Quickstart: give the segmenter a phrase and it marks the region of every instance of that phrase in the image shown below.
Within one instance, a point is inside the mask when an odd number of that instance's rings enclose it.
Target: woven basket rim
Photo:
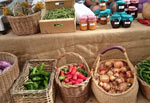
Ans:
[[[11,89],[11,93],[12,95],[19,94],[26,94],[31,93],[32,94],[37,93],[41,93],[49,91],[54,83],[55,82],[53,82],[55,78],[54,79],[56,71],[56,67],[53,67],[52,71],[48,85],[48,87],[44,89],[40,90],[16,90],[16,87],[15,89],[13,85],[13,88]],[[25,64],[23,69],[24,71],[23,70],[16,82],[13,84],[16,85],[18,80],[19,83],[21,77],[23,77],[24,73],[25,69],[26,70],[30,68],[27,68],[27,65],[31,64],[28,62],[34,62],[38,61],[36,62],[41,61],[53,61],[54,65],[55,65],[57,60],[55,59],[32,59],[28,60]]]
[[[0,52],[0,55],[4,55],[3,54],[11,56],[14,58],[14,63],[10,66],[8,70],[1,73],[0,72],[0,77],[6,74],[6,72],[8,72],[12,70],[12,67],[14,67],[16,62],[18,61],[17,58],[17,56],[11,53],[7,52]]]
[[[55,77],[57,78],[55,78],[57,83],[62,87],[69,88],[74,88],[82,86],[86,84],[90,81],[91,77],[91,74],[89,72],[88,78],[89,79],[87,79],[83,82],[79,84],[75,85],[71,85],[67,86],[61,84],[59,79],[57,77],[57,73]],[[58,68],[61,69],[68,66],[68,65],[72,65],[77,64],[79,63],[70,63],[72,64],[67,64],[60,67]],[[88,71],[87,70],[87,72],[88,72]],[[60,73],[60,72],[59,71],[59,73]]]
[[[12,19],[24,19],[35,16],[41,13],[41,11],[39,11],[35,13],[30,15],[22,16],[5,16]]]
[[[93,83],[94,81],[96,85],[102,92],[108,95],[115,96],[120,96],[125,95],[133,89],[136,84],[137,80],[136,78],[136,74],[137,73],[133,72],[134,76],[134,80],[133,84],[127,91],[120,93],[116,94],[112,94],[107,92],[100,86],[96,83],[97,79],[96,81],[95,77],[91,78],[93,79]],[[102,61],[103,62],[111,60],[119,60],[123,61],[127,63],[127,60],[123,59],[109,59],[101,61],[100,61],[99,65]],[[130,67],[130,69],[131,69],[131,68]]]

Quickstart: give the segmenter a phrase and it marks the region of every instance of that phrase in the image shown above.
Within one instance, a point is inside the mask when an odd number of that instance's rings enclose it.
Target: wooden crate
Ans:
[[[75,32],[76,30],[76,19],[74,18],[57,19],[43,20],[43,18],[45,14],[47,11],[48,10],[53,10],[53,9],[65,7],[66,8],[73,8],[74,6],[74,0],[46,0],[46,10],[43,10],[42,12],[42,16],[40,22],[39,20],[41,33],[47,34],[50,33],[62,33]],[[59,3],[62,5],[57,5]]]

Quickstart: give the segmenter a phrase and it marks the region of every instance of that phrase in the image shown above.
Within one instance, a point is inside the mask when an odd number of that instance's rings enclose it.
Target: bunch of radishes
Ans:
[[[87,79],[88,78],[88,74],[86,70],[83,69],[85,68],[83,64],[79,64],[81,65],[70,65],[67,67],[63,67],[65,68],[61,69],[60,73],[59,78],[58,78],[63,85],[76,85],[81,83]]]
[[[1,73],[9,69],[9,68],[12,64],[10,62],[6,61],[0,61],[0,73]]]
[[[106,91],[110,93],[121,93],[129,89],[132,85],[134,80],[134,76],[131,70],[128,66],[126,62],[125,61],[115,60],[109,60],[111,61],[102,62],[99,66],[98,70],[98,74],[96,76],[97,80],[99,80],[99,86],[100,86]]]

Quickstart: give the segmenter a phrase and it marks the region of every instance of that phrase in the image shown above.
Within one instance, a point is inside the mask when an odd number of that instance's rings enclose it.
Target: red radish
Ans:
[[[72,76],[73,75],[77,72],[77,67],[75,66],[74,66],[71,72]]]
[[[74,80],[77,80],[77,74],[74,74],[73,77]]]
[[[85,80],[88,78],[86,77],[81,73],[79,73],[78,76],[78,78]]]
[[[81,83],[83,82],[83,79],[77,79],[78,82]]]
[[[69,80],[74,84],[76,83],[76,81],[72,79]]]
[[[68,74],[66,78],[71,79],[73,76],[70,74]]]
[[[116,68],[120,68],[124,66],[122,65],[124,65],[122,61],[115,61],[114,64],[115,69]]]
[[[60,73],[61,76],[65,76],[64,71],[61,71],[61,75]]]
[[[69,67],[69,71],[71,74],[73,67],[73,65],[70,65]]]
[[[75,81],[75,84],[79,84],[79,82],[77,81]]]
[[[83,64],[79,64],[79,65],[81,69],[84,65]]]
[[[66,77],[63,81],[66,83],[70,82],[69,81],[68,77],[67,79]]]
[[[70,81],[70,82],[67,83],[70,85],[74,84]]]

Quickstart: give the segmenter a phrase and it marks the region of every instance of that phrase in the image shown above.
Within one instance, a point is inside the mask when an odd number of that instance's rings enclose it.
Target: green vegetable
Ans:
[[[44,19],[53,19],[66,18],[74,18],[74,9],[70,8],[66,8],[62,7],[64,8],[60,8],[53,10],[51,10],[46,13],[44,17]]]
[[[86,70],[85,72],[85,70],[80,68],[79,66],[77,69],[77,71],[81,73],[85,76],[87,77],[88,75]]]
[[[69,70],[70,69],[66,67],[63,69],[64,73],[67,73]]]
[[[44,63],[42,63],[39,69],[39,71],[43,71],[44,67]]]
[[[67,77],[65,76],[59,76],[59,79],[60,81],[65,79]]]
[[[148,59],[145,60],[140,62],[137,66],[138,67],[137,74],[140,78],[148,84],[150,84],[150,60]]]
[[[32,80],[35,81],[39,81],[43,80],[43,78],[41,77],[36,76],[38,77],[33,77]]]

